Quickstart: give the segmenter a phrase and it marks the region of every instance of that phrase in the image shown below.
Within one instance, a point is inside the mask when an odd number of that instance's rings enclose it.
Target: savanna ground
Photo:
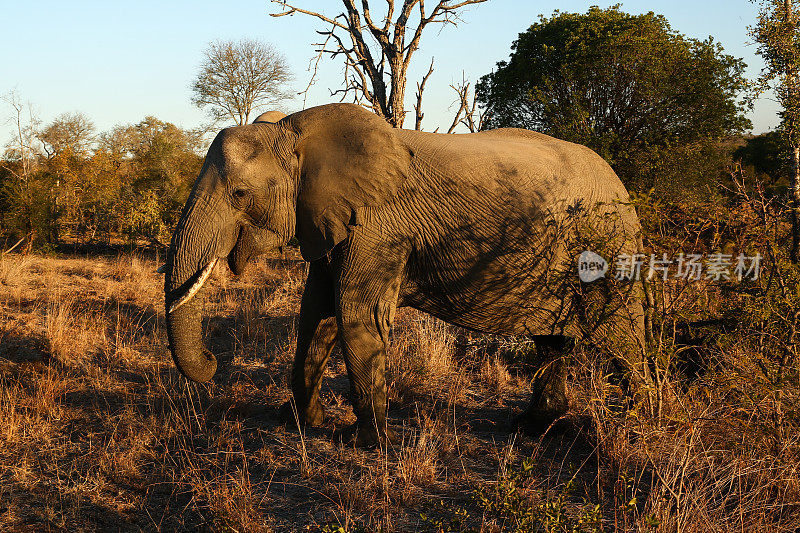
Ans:
[[[301,430],[280,420],[277,409],[289,396],[287,381],[294,350],[296,321],[306,268],[293,254],[264,258],[237,279],[219,266],[206,292],[206,339],[221,361],[219,374],[210,385],[192,385],[177,373],[166,349],[162,285],[155,258],[139,252],[103,257],[4,255],[0,266],[0,530],[19,531],[379,531],[597,531],[796,531],[800,524],[800,453],[796,388],[784,388],[778,396],[759,385],[756,366],[740,344],[706,346],[695,369],[681,373],[668,364],[659,376],[659,412],[625,401],[602,356],[579,346],[570,360],[570,415],[542,437],[515,430],[512,421],[523,409],[534,377],[531,346],[523,341],[470,335],[409,309],[399,311],[389,357],[390,423],[402,430],[402,446],[367,452],[335,443],[334,430],[355,421],[347,399],[348,383],[343,362],[335,352],[322,389],[328,417],[323,428]],[[685,294],[690,306],[713,306],[715,298]]]

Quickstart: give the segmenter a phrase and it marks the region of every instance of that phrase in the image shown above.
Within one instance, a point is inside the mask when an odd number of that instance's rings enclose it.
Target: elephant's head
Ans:
[[[216,372],[216,358],[203,348],[201,332],[202,287],[219,259],[226,259],[234,274],[240,274],[251,258],[283,245],[296,235],[304,259],[310,261],[320,258],[347,237],[347,224],[363,210],[383,204],[397,192],[407,174],[411,155],[399,141],[393,129],[382,119],[353,104],[333,104],[309,109],[283,118],[271,115],[250,125],[228,128],[219,133],[210,147],[172,238],[165,270],[165,303],[169,344],[175,362],[183,374],[194,381],[207,381]]]

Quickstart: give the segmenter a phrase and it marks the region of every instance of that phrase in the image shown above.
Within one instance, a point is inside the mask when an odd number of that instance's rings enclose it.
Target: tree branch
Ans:
[[[421,130],[421,125],[424,115],[422,111],[422,98],[426,82],[433,71],[434,60],[432,59],[428,72],[423,77],[421,81],[417,83],[416,103],[414,107],[415,113],[415,130]]]
[[[474,96],[474,91],[470,98],[470,83],[466,81],[462,73],[462,82],[456,85],[449,85],[457,93],[458,108],[451,125],[447,132],[448,134],[453,133],[456,128],[459,124],[463,125],[472,133],[480,131],[484,125],[484,116],[476,107],[477,103]]]
[[[289,4],[284,0],[271,0],[271,2],[279,5],[285,9],[287,8],[290,10],[279,13],[270,13],[270,16],[275,17],[291,16],[295,13],[300,13],[315,17],[343,30],[347,30],[347,27],[326,16],[319,13],[295,7]]]

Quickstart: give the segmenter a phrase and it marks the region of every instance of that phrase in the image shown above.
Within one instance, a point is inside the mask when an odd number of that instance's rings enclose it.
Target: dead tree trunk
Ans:
[[[405,95],[408,70],[412,56],[418,49],[423,30],[431,23],[454,24],[459,20],[457,12],[468,5],[481,3],[487,0],[438,0],[429,13],[426,9],[424,0],[403,0],[396,5],[396,0],[386,0],[386,12],[373,15],[370,10],[369,0],[362,0],[360,6],[356,6],[356,0],[341,0],[345,11],[333,17],[291,5],[287,0],[271,0],[284,10],[271,16],[280,17],[299,13],[317,18],[329,25],[330,30],[317,32],[325,38],[318,46],[314,72],[319,61],[326,53],[330,58],[343,57],[345,64],[345,77],[344,88],[332,91],[330,95],[353,96],[355,102],[367,106],[395,127],[402,127],[405,117]],[[418,85],[415,125],[418,130],[421,126],[421,92],[424,88],[424,82],[430,75],[431,70]]]

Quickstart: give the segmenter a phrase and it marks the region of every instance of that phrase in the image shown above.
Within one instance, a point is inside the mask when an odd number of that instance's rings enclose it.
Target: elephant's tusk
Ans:
[[[218,259],[214,259],[202,270],[196,282],[191,286],[187,292],[169,306],[168,313],[172,313],[173,312],[190,299],[201,289],[204,283],[213,270],[213,269]]]

